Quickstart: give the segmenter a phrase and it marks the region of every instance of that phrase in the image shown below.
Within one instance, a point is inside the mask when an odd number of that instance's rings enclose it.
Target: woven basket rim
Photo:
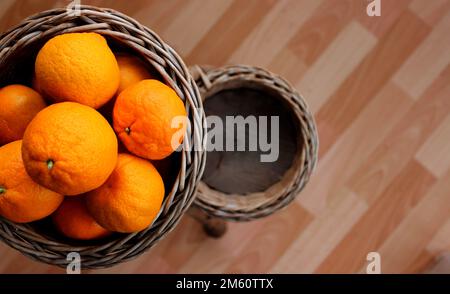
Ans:
[[[220,91],[238,88],[241,85],[247,85],[252,88],[269,89],[276,92],[281,99],[289,104],[293,113],[298,120],[301,130],[300,136],[304,139],[301,150],[297,150],[297,154],[291,167],[285,173],[281,180],[270,187],[266,191],[242,195],[238,194],[228,194],[212,188],[201,180],[194,205],[201,209],[211,216],[233,221],[247,221],[267,216],[287,206],[298,194],[304,188],[316,166],[318,154],[318,137],[314,119],[304,99],[285,79],[266,70],[258,67],[246,65],[230,65],[225,67],[197,66],[190,67],[199,88],[203,101]]]
[[[131,234],[115,234],[116,238],[97,245],[72,242],[50,238],[38,232],[30,224],[16,224],[0,217],[0,239],[25,255],[38,261],[63,267],[71,261],[66,260],[66,253],[75,251],[81,255],[83,269],[88,269],[109,267],[136,257],[153,246],[173,229],[194,200],[195,192],[205,166],[205,152],[191,147],[195,144],[203,144],[206,139],[206,122],[199,91],[188,69],[178,54],[155,33],[132,18],[112,9],[80,5],[81,15],[69,15],[65,8],[57,8],[38,13],[27,18],[0,36],[0,68],[7,66],[16,51],[25,49],[35,42],[68,32],[96,32],[108,37],[140,54],[144,62],[154,67],[161,75],[167,84],[173,88],[184,102],[190,120],[181,152],[180,169],[172,189],[166,197],[157,218],[151,226],[143,231]]]

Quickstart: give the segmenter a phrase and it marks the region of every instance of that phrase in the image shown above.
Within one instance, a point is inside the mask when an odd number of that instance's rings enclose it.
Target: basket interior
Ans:
[[[21,84],[32,87],[32,81],[34,73],[34,62],[39,51],[48,39],[40,39],[26,46],[15,49],[8,58],[1,64],[0,79],[0,88],[12,84]],[[80,241],[67,238],[58,233],[52,223],[50,217],[24,225],[47,239],[71,246],[96,246],[106,244],[115,239],[122,238],[125,234],[115,233],[108,237],[97,240]],[[181,156],[180,152],[175,152],[165,159],[157,161],[152,161],[164,179],[165,191],[166,197],[170,192],[174,184],[178,173],[181,167]],[[105,36],[111,49],[115,52],[128,53],[138,57],[141,55],[138,52],[120,42],[120,40]],[[115,96],[109,102],[97,110],[112,124],[112,111],[115,100]],[[148,65],[148,69],[152,76],[162,81],[161,75],[143,58],[141,60]],[[125,152],[126,148],[119,142],[119,152]],[[46,102],[51,103],[51,101]]]
[[[294,167],[297,158],[301,155],[303,143],[303,137],[299,135],[300,123],[281,95],[272,89],[256,82],[243,80],[227,82],[215,89],[211,89],[204,98],[204,106],[205,112],[208,117],[212,115],[220,117],[226,126],[227,116],[241,116],[245,118],[254,115],[258,128],[252,133],[246,125],[245,130],[245,151],[237,151],[237,129],[234,130],[234,151],[208,151],[206,166],[202,181],[217,194],[240,196],[259,195],[270,188],[283,187],[280,183],[285,177],[290,177],[292,173],[287,172]],[[271,116],[279,116],[279,136],[273,133],[274,138],[279,137],[278,151],[278,158],[272,162],[261,162],[261,155],[270,153],[270,151],[262,151],[258,140],[257,151],[249,151],[249,138],[256,135],[260,139],[261,132],[267,132],[267,141],[271,143]],[[266,125],[259,120],[262,115],[267,117],[267,128],[259,128]],[[227,141],[226,134],[222,135],[224,146]]]

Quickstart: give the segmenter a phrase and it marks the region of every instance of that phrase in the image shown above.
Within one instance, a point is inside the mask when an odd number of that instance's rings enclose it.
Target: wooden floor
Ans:
[[[369,18],[366,13],[367,0],[226,0],[84,1],[80,2],[118,9],[134,17],[157,32],[183,56],[188,64],[206,64],[217,65],[243,63],[264,67],[289,79],[306,98],[316,118],[320,136],[320,161],[313,179],[292,205],[278,214],[256,222],[231,224],[227,235],[219,240],[212,240],[204,235],[199,224],[188,217],[167,237],[151,251],[135,260],[98,273],[242,273],[246,272],[303,273],[346,273],[365,272],[367,254],[372,251],[380,252],[382,273],[403,273],[420,272],[440,253],[450,248],[450,0],[382,0],[382,16]],[[0,6],[0,27],[2,31],[34,12],[53,7],[66,5],[69,1],[2,0]],[[33,262],[2,244],[0,248],[0,273],[48,273],[63,272],[57,268]]]

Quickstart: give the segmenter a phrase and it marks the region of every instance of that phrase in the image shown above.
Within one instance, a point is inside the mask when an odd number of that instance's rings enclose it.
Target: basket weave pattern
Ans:
[[[26,50],[30,46],[59,34],[75,32],[96,32],[105,36],[136,52],[160,73],[166,83],[174,89],[184,102],[190,120],[184,142],[181,157],[180,169],[172,189],[166,197],[158,217],[151,227],[141,232],[130,234],[117,234],[114,239],[89,245],[49,237],[28,224],[15,224],[0,217],[0,239],[12,247],[35,260],[64,267],[69,262],[65,259],[69,252],[77,252],[81,254],[82,269],[110,267],[115,264],[132,259],[151,247],[172,230],[193,201],[197,185],[202,175],[205,163],[205,152],[195,150],[192,146],[203,146],[206,134],[206,123],[201,100],[197,87],[188,69],[175,51],[161,40],[156,34],[130,17],[110,9],[104,9],[88,6],[81,6],[81,16],[69,15],[65,9],[56,9],[43,12],[27,18],[20,24],[0,36],[0,69],[4,69],[7,63],[14,62],[14,52]]]
[[[266,191],[243,196],[232,194],[225,194],[210,188],[203,181],[199,185],[197,196],[194,205],[204,211],[210,216],[235,221],[247,221],[267,216],[288,205],[299,193],[307,183],[316,165],[318,154],[318,139],[315,122],[303,98],[286,80],[263,69],[243,65],[214,68],[194,66],[191,70],[197,82],[203,100],[222,90],[226,90],[241,85],[268,90],[277,93],[280,98],[285,101],[297,119],[300,127],[300,134],[303,144],[291,167],[280,182],[271,187]]]

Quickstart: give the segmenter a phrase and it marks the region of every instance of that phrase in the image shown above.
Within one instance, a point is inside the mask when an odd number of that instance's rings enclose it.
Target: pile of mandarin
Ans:
[[[164,180],[154,165],[172,154],[182,143],[187,121],[185,105],[173,89],[158,79],[157,74],[136,56],[112,51],[104,37],[96,33],[72,33],[59,35],[47,41],[36,57],[32,85],[13,84],[0,88],[0,216],[16,223],[27,223],[50,217],[58,231],[66,237],[82,240],[102,238],[114,232],[128,233],[141,231],[149,227],[158,215],[165,195]]]

